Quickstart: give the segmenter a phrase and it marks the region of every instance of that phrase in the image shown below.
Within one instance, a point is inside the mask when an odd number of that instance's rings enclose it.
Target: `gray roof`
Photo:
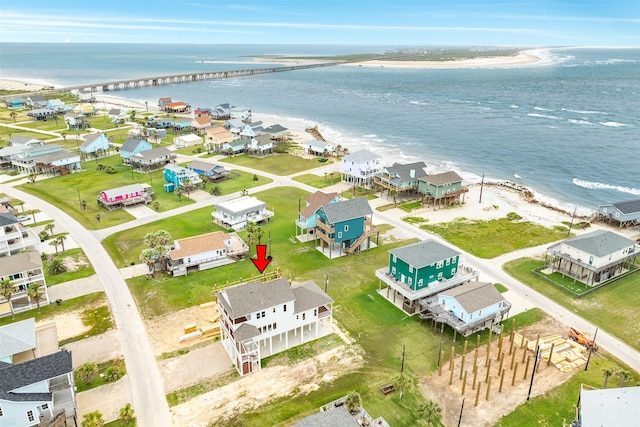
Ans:
[[[0,213],[0,226],[2,226],[14,224],[19,223],[18,219],[13,214],[6,212],[2,213]]]
[[[10,365],[0,366],[0,400],[17,401],[51,401],[52,397],[52,393],[14,393],[12,391],[23,387],[73,372],[71,353],[66,350],[62,350],[55,353],[14,365]]]
[[[473,313],[484,308],[489,307],[506,299],[501,294],[492,283],[480,282],[472,281],[442,292],[439,295],[451,296],[457,300],[467,313]]]
[[[213,171],[218,166],[214,164],[199,160],[195,160],[186,165],[188,169],[192,169],[199,170],[207,172]]]
[[[303,283],[291,286],[295,299],[295,307],[294,312],[297,313],[319,307],[334,302],[331,298],[319,288],[315,282],[311,281],[308,281]]]
[[[28,251],[16,254],[9,257],[0,257],[0,277],[5,277],[13,274],[35,269],[42,268],[43,265],[42,260],[38,251]]]
[[[354,199],[325,204],[321,208],[325,213],[330,224],[334,224],[356,218],[364,217],[368,215],[372,215],[373,213],[366,198],[362,197]]]
[[[28,99],[33,102],[41,102],[46,101],[43,95],[39,95],[36,94],[28,96]]]
[[[564,241],[563,243],[569,246],[599,257],[605,256],[626,248],[634,246],[634,241],[618,234],[604,230],[596,230]]]
[[[343,157],[343,161],[346,160],[356,163],[364,163],[378,159],[382,159],[379,155],[367,150],[361,150],[356,152],[355,152]]]
[[[618,426],[628,426],[637,425],[640,414],[638,403],[640,400],[640,387],[636,386],[632,387],[614,388],[590,390],[583,388],[580,394],[580,403],[581,425],[585,427]]]
[[[120,151],[131,152],[135,151],[139,144],[145,142],[144,140],[132,138],[130,138],[125,141],[125,143],[121,146]]]
[[[640,198],[638,199],[631,200],[620,202],[612,203],[613,206],[619,210],[624,214],[640,213]]]
[[[353,427],[359,425],[354,417],[349,412],[344,405],[339,407],[335,407],[309,416],[294,424],[294,427]]]
[[[118,196],[135,193],[139,193],[143,192],[144,188],[141,184],[135,183],[124,186],[111,189],[103,190],[102,191],[110,200]]]
[[[164,147],[159,147],[148,150],[144,150],[132,156],[138,159],[153,159],[172,156],[173,154],[168,148]]]
[[[427,175],[425,171],[426,165],[423,161],[415,162],[416,163],[404,164],[395,163],[390,167],[386,167],[385,169],[390,175],[395,177],[389,180],[395,183],[398,184],[409,182],[417,181],[417,178]],[[411,175],[411,171],[413,171],[413,178]]]
[[[36,348],[35,318],[30,318],[13,323],[0,327],[0,358],[10,356],[29,350]]]
[[[218,204],[214,204],[214,208],[220,211],[226,212],[233,215],[243,215],[264,209],[268,206],[263,202],[252,196],[242,196],[237,198],[225,201]]]
[[[21,135],[16,135],[11,137],[10,141],[11,145],[24,145],[31,141],[38,141],[42,142],[42,140],[30,137],[26,137]]]
[[[56,152],[48,153],[37,157],[37,162],[46,164],[49,163],[60,160],[70,159],[74,157],[78,157],[78,154],[72,152],[68,150],[62,150]]]
[[[266,133],[274,135],[288,131],[288,128],[286,128],[278,124],[275,124],[270,126],[263,129],[263,132]]]
[[[459,256],[462,254],[447,246],[432,239],[423,241],[398,248],[389,251],[390,254],[395,256],[415,268],[419,269],[450,258]]]
[[[234,337],[237,342],[242,342],[253,338],[260,335],[260,333],[256,327],[247,323],[242,323],[234,332]]]
[[[229,313],[231,318],[238,318],[249,314],[255,312],[278,305],[294,301],[295,297],[286,278],[280,278],[266,283],[260,282],[253,282],[239,285],[228,288],[218,293],[218,301],[223,304]]]
[[[462,179],[456,172],[452,171],[448,171],[442,173],[424,176],[419,180],[430,183],[430,184],[439,186],[440,185],[448,184],[462,181]]]

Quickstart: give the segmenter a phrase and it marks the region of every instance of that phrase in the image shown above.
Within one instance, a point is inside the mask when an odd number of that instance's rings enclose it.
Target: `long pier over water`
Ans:
[[[183,83],[241,77],[270,73],[333,66],[350,62],[351,61],[342,61],[340,62],[329,62],[302,64],[297,65],[235,70],[182,73],[176,74],[105,82],[84,84],[59,88],[37,91],[42,94],[57,92],[68,92],[74,90],[82,90],[94,92],[104,92],[138,88]],[[15,97],[24,94],[14,94],[1,96],[2,99]]]

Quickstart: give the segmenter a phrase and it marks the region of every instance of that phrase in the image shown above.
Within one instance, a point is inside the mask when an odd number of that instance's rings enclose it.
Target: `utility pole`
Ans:
[[[574,211],[572,216],[569,228],[567,235],[567,238],[570,235],[572,228],[574,220],[576,213],[577,207],[574,207]]]
[[[539,345],[536,349],[536,353],[533,368],[531,375],[530,385],[529,388],[527,398],[527,402],[528,400],[529,402],[532,389],[532,388],[537,366],[539,362],[539,357],[540,347]],[[528,366],[528,361],[527,364]]]
[[[458,422],[458,427],[462,426],[461,425],[461,423],[463,411],[465,400],[465,398],[463,398],[463,399],[460,411]]]
[[[587,362],[584,370],[587,371],[590,360],[593,350],[594,349],[596,345],[595,340],[598,332],[598,328],[597,327],[592,341],[592,345],[589,348],[589,352]]]
[[[483,186],[484,182],[484,175],[483,173],[481,181],[481,185],[479,199],[479,203],[481,203],[482,199]]]
[[[405,343],[403,342],[402,360],[401,363],[401,371],[400,373],[402,374],[404,369],[405,353]]]
[[[328,274],[325,274],[325,293],[327,293],[329,283]]]

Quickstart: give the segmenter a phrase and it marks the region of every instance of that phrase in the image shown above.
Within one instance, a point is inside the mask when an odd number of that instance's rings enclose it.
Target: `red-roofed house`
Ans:
[[[189,112],[191,106],[188,104],[182,101],[175,101],[177,102],[172,102],[164,104],[164,111],[170,113],[182,113]]]

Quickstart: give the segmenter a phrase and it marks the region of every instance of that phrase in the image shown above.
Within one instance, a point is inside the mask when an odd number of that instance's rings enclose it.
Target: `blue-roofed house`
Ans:
[[[261,120],[256,122],[248,123],[241,127],[240,131],[240,135],[244,137],[254,138],[258,136],[263,130],[262,124]]]
[[[601,220],[608,222],[617,223],[619,228],[636,226],[640,225],[640,198],[630,200],[600,205],[597,211],[598,217]]]
[[[320,249],[325,255],[325,248],[329,249],[328,258],[345,254],[356,253],[363,249],[368,249],[372,247],[371,237],[378,231],[372,222],[373,211],[365,197],[348,200],[326,203],[316,211],[316,227],[315,231],[316,239],[320,239]]]
[[[84,141],[79,147],[80,152],[84,154],[91,154],[105,152],[109,151],[110,145],[110,141],[104,133],[99,132],[88,134],[83,137]]]
[[[296,234],[299,238],[307,234],[313,234],[316,226],[317,217],[316,216],[318,210],[324,205],[328,203],[338,202],[341,199],[337,193],[325,193],[321,191],[317,191],[305,200],[306,207],[299,212],[299,216],[296,222]]]
[[[187,165],[187,168],[201,176],[204,176],[208,181],[213,182],[217,182],[229,178],[229,172],[223,166],[210,163],[200,160],[194,160]]]
[[[358,186],[369,187],[372,185],[373,177],[381,171],[383,166],[381,156],[367,150],[361,150],[344,156],[341,160],[340,172],[342,181]]]
[[[547,268],[550,273],[559,272],[583,283],[589,286],[596,286],[630,271],[633,267],[636,259],[640,254],[639,246],[633,240],[613,232],[604,230],[596,230],[561,242],[550,246],[547,250]]]
[[[73,370],[71,353],[65,349],[57,352],[17,364],[0,363],[0,422],[2,426],[19,427],[65,425],[67,419],[72,426],[75,422],[76,410]]]
[[[130,157],[138,153],[143,151],[152,149],[152,145],[148,142],[144,140],[140,139],[132,138],[128,138],[125,142],[120,149],[120,155],[126,163]]]
[[[9,99],[4,99],[5,104],[7,107],[12,109],[23,108],[26,106],[26,100],[21,98],[13,98]]]

